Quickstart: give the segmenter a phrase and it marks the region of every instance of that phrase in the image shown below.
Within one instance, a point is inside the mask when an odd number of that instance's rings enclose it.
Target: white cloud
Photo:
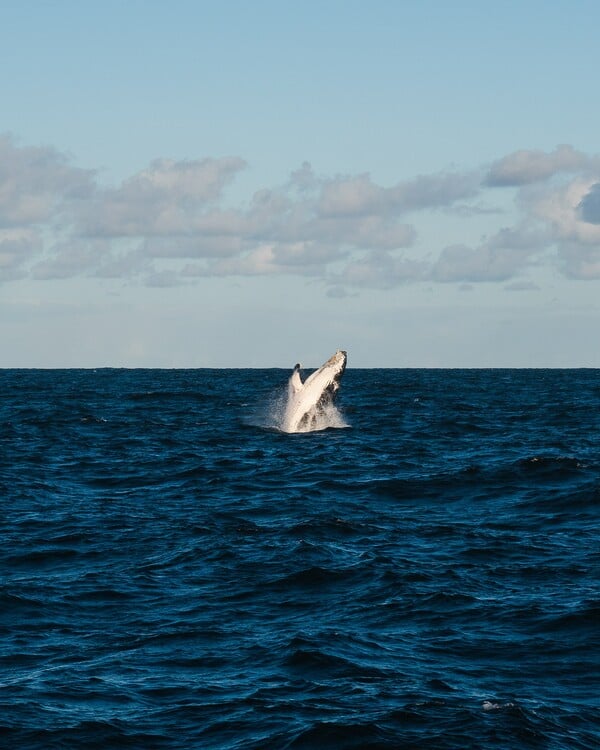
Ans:
[[[579,207],[583,221],[594,224],[600,224],[600,182],[595,182],[589,189],[580,202]]]
[[[383,208],[387,211],[387,194],[385,189],[374,185],[367,174],[337,179],[323,185],[317,209],[320,215],[326,217],[336,217],[372,215]]]
[[[505,281],[514,275],[520,264],[518,255],[513,252],[502,252],[485,245],[478,248],[471,248],[464,245],[454,245],[444,248],[432,269],[431,276],[435,281],[448,282],[467,281],[471,282],[492,281]]]
[[[186,276],[245,276],[287,274],[306,276],[322,276],[329,264],[337,262],[347,257],[347,253],[335,246],[305,241],[307,242],[263,243],[240,256],[210,260],[202,264],[188,264],[183,271]]]
[[[571,145],[559,145],[553,152],[547,153],[540,150],[520,150],[512,153],[493,163],[485,179],[487,185],[493,187],[518,186],[544,181],[561,172],[575,172],[588,166],[591,160],[584,154],[575,150]]]
[[[146,275],[144,279],[145,286],[156,288],[169,288],[177,286],[181,286],[185,279],[178,273],[173,270],[164,270],[160,271],[153,271]]]
[[[336,218],[319,218],[309,221],[303,226],[298,228],[298,238],[307,237],[315,241],[332,243],[336,243],[362,249],[396,249],[412,245],[416,236],[416,232],[413,226],[386,217],[376,216],[348,216]]]
[[[551,237],[542,227],[531,228],[527,223],[513,227],[504,227],[474,248],[459,244],[446,247],[432,266],[431,275],[433,280],[443,282],[500,282],[512,279],[535,262],[539,253],[543,253]]]
[[[565,275],[572,279],[587,281],[600,279],[600,243],[596,245],[583,245],[572,243],[563,243],[559,249],[559,255]]]
[[[495,162],[482,181],[483,170],[440,172],[400,181],[387,187],[376,184],[369,175],[318,176],[307,161],[291,174],[285,185],[259,188],[245,204],[225,205],[225,188],[246,165],[240,157],[177,161],[158,159],[113,189],[99,185],[93,172],[74,168],[66,157],[50,147],[18,147],[10,137],[0,137],[0,280],[7,281],[28,275],[39,280],[78,276],[138,279],[147,284],[161,286],[185,282],[199,276],[290,275],[318,278],[338,295],[353,287],[390,288],[416,281],[456,283],[501,282],[522,283],[521,274],[537,265],[550,263],[570,278],[598,279],[598,249],[600,245],[600,161],[569,146],[559,146],[553,152],[518,151]],[[445,245],[440,231],[436,244],[425,247],[418,228],[425,222],[438,221],[438,211],[451,212],[455,241]],[[506,224],[507,211],[489,204],[501,184],[515,187],[513,225],[494,226],[499,215]],[[470,221],[491,226],[489,234],[473,242]]]
[[[39,280],[62,279],[80,275],[88,275],[89,271],[97,265],[98,260],[95,255],[93,246],[88,242],[76,240],[63,243],[58,243],[53,246],[51,254],[35,263],[31,269],[31,277]]]
[[[335,285],[330,287],[327,291],[327,296],[336,299],[343,299],[354,295],[349,295],[349,294],[345,287],[339,285]]]
[[[565,241],[586,244],[593,244],[600,243],[600,225],[590,223],[583,218],[580,207],[595,182],[592,178],[576,177],[570,181],[541,190],[527,192],[523,197],[523,202],[532,217],[543,223],[549,230],[556,241]]]
[[[276,245],[273,249],[273,256],[278,265],[290,267],[290,266],[304,268],[309,267],[320,268],[330,263],[335,262],[347,256],[347,254],[338,247],[334,245],[328,245],[308,241]]]
[[[412,211],[434,208],[447,208],[460,201],[475,197],[480,192],[480,175],[475,172],[466,173],[442,172],[434,175],[422,175],[387,188],[375,185],[367,174],[355,176],[342,177],[324,182],[318,205],[318,213],[323,216],[365,216],[370,215],[387,216],[391,215],[396,216]]]
[[[207,208],[219,199],[226,184],[246,165],[239,157],[176,162],[164,159],[155,160],[148,168],[127,180],[118,188],[98,191],[82,213],[82,232],[91,236],[169,236],[187,234],[195,230],[198,219],[202,219]]]
[[[402,256],[398,257],[387,251],[371,251],[363,258],[350,260],[342,271],[338,273],[331,274],[329,281],[335,286],[347,286],[383,289],[390,288],[403,284],[427,279],[429,274],[429,264]]]
[[[29,229],[0,229],[0,281],[7,281],[22,278],[26,275],[26,265],[42,248],[42,241],[37,232]]]
[[[516,281],[509,284],[505,285],[504,289],[508,291],[514,292],[518,292],[539,291],[540,287],[536,284],[530,281]]]
[[[476,197],[481,192],[479,171],[462,173],[452,172],[443,172],[431,175],[420,175],[411,180],[399,184],[391,190],[394,200],[394,204],[407,210],[421,210],[429,208],[449,208],[458,202]]]
[[[246,248],[246,241],[240,235],[214,235],[201,233],[192,236],[160,237],[150,237],[144,240],[140,247],[140,253],[148,259],[157,258],[201,258],[228,257],[241,254]]]
[[[271,275],[282,271],[275,257],[275,247],[270,244],[261,244],[246,254],[241,256],[216,260],[207,264],[186,266],[183,273],[187,276],[240,276]]]
[[[51,147],[27,147],[17,146],[13,138],[6,134],[0,136],[0,227],[31,227],[49,221],[55,220],[75,202],[87,200],[93,191],[93,172],[73,167],[65,156]]]
[[[51,246],[48,252],[31,265],[30,273],[32,278],[39,280],[64,279],[79,276],[93,276],[101,278],[130,278],[149,269],[151,264],[138,248],[128,249],[119,248],[115,243],[103,238],[86,238],[74,237],[64,241],[60,241]]]
[[[589,220],[595,218],[595,202],[597,177],[586,176],[574,176],[567,182],[547,186],[543,189],[529,189],[523,193],[522,202],[531,217],[546,228],[548,235],[547,244],[557,247],[557,260],[559,269],[569,278],[583,280],[592,280],[600,278],[600,224]]]

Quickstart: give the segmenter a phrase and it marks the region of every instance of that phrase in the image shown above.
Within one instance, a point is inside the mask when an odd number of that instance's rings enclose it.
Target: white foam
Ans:
[[[483,702],[482,707],[484,711],[494,711],[514,707],[513,703],[509,702],[501,704],[499,703],[495,703],[487,700]]]
[[[345,420],[339,409],[332,402],[328,402],[320,407],[313,407],[306,415],[301,424],[292,431],[285,429],[285,421],[283,418],[280,427],[281,431],[302,433],[318,431],[333,428],[346,428],[350,426]],[[285,414],[281,416],[285,417]]]
[[[307,413],[306,418],[293,430],[288,429],[287,421],[288,403],[289,396],[286,388],[285,390],[280,389],[273,394],[267,403],[253,411],[244,421],[248,424],[270,430],[274,430],[290,434],[297,433],[306,433],[330,429],[337,429],[350,427],[342,413],[331,400],[320,406],[316,406]]]

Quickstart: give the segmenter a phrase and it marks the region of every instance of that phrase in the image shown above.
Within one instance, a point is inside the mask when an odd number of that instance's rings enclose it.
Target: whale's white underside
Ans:
[[[282,430],[286,432],[295,432],[310,428],[311,422],[317,419],[321,411],[331,404],[340,385],[340,381],[345,369],[347,357],[346,352],[339,350],[302,383],[298,365],[295,369],[288,383],[288,397],[286,407],[281,426]]]

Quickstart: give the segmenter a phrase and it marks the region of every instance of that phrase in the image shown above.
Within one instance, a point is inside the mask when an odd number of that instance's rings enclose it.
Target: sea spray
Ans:
[[[313,372],[303,381],[301,377],[300,364],[296,365],[284,388],[280,388],[272,394],[267,403],[255,410],[247,423],[286,433],[300,433],[320,431],[330,428],[344,428],[349,426],[335,405],[334,400],[346,367],[347,355],[345,351],[339,349],[319,368]]]
[[[249,425],[290,434],[305,433],[335,428],[346,428],[350,426],[340,409],[329,399],[311,409],[296,430],[290,431],[285,428],[288,405],[290,396],[287,385],[274,391],[265,403],[257,407],[245,421]]]
[[[294,433],[304,433],[324,430],[331,428],[346,428],[350,426],[346,421],[338,408],[332,401],[328,400],[324,404],[316,406],[308,412]],[[284,412],[279,417],[280,421],[280,425],[279,429],[286,432],[283,420]]]

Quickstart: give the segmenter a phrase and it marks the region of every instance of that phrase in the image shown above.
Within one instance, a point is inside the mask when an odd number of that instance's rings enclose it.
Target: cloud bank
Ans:
[[[25,278],[44,280],[85,276],[136,280],[149,286],[170,286],[216,276],[294,275],[316,278],[328,286],[330,295],[344,296],[361,288],[392,288],[412,282],[445,283],[504,283],[511,289],[534,287],[526,274],[540,265],[551,266],[568,278],[585,280],[600,279],[600,159],[561,144],[553,151],[519,150],[472,171],[455,170],[415,176],[387,186],[376,184],[369,174],[317,175],[308,162],[293,171],[284,185],[259,188],[242,203],[232,207],[226,191],[247,163],[238,156],[179,161],[160,158],[116,186],[103,186],[93,170],[80,169],[53,147],[23,147],[7,134],[0,137],[0,281],[7,282]],[[422,228],[450,215],[464,223],[465,236],[471,236],[470,220],[489,213],[490,232],[476,243],[456,242],[429,247],[422,238]],[[499,197],[508,191],[515,204],[509,218]]]

